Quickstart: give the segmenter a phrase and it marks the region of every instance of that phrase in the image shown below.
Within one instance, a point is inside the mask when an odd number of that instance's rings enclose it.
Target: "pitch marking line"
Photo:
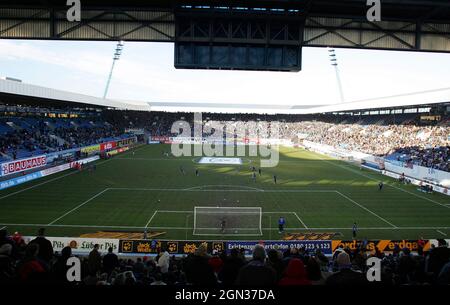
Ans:
[[[293,213],[296,217],[301,223],[305,228],[305,229],[309,229],[308,228],[306,225],[298,215],[296,212],[293,212]]]
[[[100,228],[123,229],[145,229],[145,227],[133,226],[115,226],[87,225],[70,225],[54,224],[50,225],[46,224],[23,224],[3,223],[3,225],[10,227],[14,226],[45,227],[52,227],[85,228]],[[439,230],[446,230],[450,229],[450,227],[399,227],[395,228],[389,227],[360,227],[359,230]],[[317,228],[309,228],[309,230],[352,230],[352,227],[319,227]],[[192,229],[191,227],[152,227],[152,229],[177,229],[181,230]],[[302,227],[300,228],[286,228],[286,230],[294,231],[297,230],[306,230]],[[278,228],[262,228],[266,231],[271,230],[275,230]]]
[[[172,188],[135,188],[117,187],[113,187],[108,190],[113,190],[136,191],[158,191],[181,192],[256,192],[254,191],[269,193],[335,193],[336,190],[298,190],[289,189],[279,190],[271,189],[256,189],[258,190],[252,189],[202,189],[184,188],[180,189]],[[233,185],[236,187],[244,187],[239,185]]]
[[[7,227],[8,226],[4,226],[0,228],[0,230],[6,229]]]
[[[94,199],[98,197],[110,189],[107,188],[102,191],[96,194],[79,205],[65,213],[48,224],[48,225],[52,225],[59,220],[70,214],[81,207],[88,203]]]
[[[306,225],[301,219],[296,212],[288,211],[279,211],[275,212],[262,212],[262,214],[293,214],[299,221],[304,227],[304,229],[309,229]],[[191,214],[195,213],[192,211],[188,211],[168,210],[156,210],[154,214],[151,219],[155,216],[156,213],[170,213],[187,214]],[[146,226],[147,227],[148,226],[150,222],[148,222]]]
[[[151,222],[158,212],[158,210],[156,210],[148,221],[145,226],[145,228],[147,228]]]
[[[386,223],[390,225],[395,229],[398,228],[398,227],[390,222],[384,218],[380,216],[374,212],[362,205],[345,195],[338,191],[336,191],[337,193],[351,202],[355,204],[361,208],[375,216]]]
[[[75,171],[49,180],[43,182],[18,191],[11,193],[8,194],[1,197],[0,196],[0,200],[4,199],[9,197],[26,191],[37,187],[48,183],[65,177],[72,175],[78,172],[79,171]]]
[[[436,231],[444,236],[447,236],[447,234],[439,230],[436,230]]]
[[[184,189],[182,189],[186,191],[195,190],[200,190],[211,187],[236,187],[244,189],[257,191],[262,192],[266,191],[263,189],[253,187],[238,185],[203,185],[201,186],[197,186]]]
[[[182,191],[189,192],[218,192],[222,191],[237,192],[241,191],[242,192],[253,192],[258,191],[258,192],[262,191],[267,192],[338,192],[334,190],[272,190],[265,190],[248,187],[251,189],[245,190],[205,190],[199,189],[201,190],[193,189],[192,190],[186,189],[175,189],[153,188],[107,188],[88,199],[72,209],[68,211],[54,220],[47,225],[52,225],[63,218],[72,213],[101,195],[106,192],[112,190],[129,190],[134,191],[132,190],[145,191],[177,191],[184,192]],[[296,216],[300,221],[305,228],[308,228],[301,219],[297,216]],[[147,224],[148,225],[152,219],[156,215],[155,213]],[[110,159],[104,162],[112,160]],[[77,172],[73,172],[72,174]]]

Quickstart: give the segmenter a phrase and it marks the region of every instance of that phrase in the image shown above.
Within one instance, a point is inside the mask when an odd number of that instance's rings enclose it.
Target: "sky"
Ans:
[[[108,95],[110,99],[131,100],[150,102],[191,102],[293,105],[319,105],[340,103],[340,98],[334,69],[330,64],[327,48],[303,48],[302,72],[274,72],[195,70],[174,69],[174,47],[173,43],[148,43],[126,42],[121,59],[117,62]],[[0,76],[16,77],[26,83],[95,96],[102,97],[111,65],[116,42],[44,41],[18,40],[0,40]],[[378,51],[343,49],[336,49],[342,83],[346,102],[357,100],[450,87],[450,54],[388,51]]]

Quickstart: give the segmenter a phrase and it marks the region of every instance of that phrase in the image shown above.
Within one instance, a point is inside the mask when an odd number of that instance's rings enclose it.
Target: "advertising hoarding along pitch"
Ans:
[[[12,174],[21,172],[27,170],[41,167],[45,166],[47,163],[47,159],[45,155],[41,155],[39,156],[31,157],[29,158],[2,163],[1,168],[1,172],[2,176],[10,175]]]

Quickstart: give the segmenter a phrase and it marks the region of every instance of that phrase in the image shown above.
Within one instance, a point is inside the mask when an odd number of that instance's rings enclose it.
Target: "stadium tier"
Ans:
[[[203,285],[366,284],[367,260],[373,256],[383,261],[383,284],[388,285],[446,282],[448,265],[441,258],[450,256],[443,237],[450,233],[450,216],[448,191],[450,126],[447,113],[437,121],[423,121],[420,114],[382,115],[300,115],[202,114],[200,142],[194,128],[181,136],[174,132],[172,123],[182,120],[194,127],[194,113],[144,112],[100,109],[41,108],[37,106],[32,109],[16,105],[13,112],[5,111],[0,119],[0,146],[2,169],[0,199],[4,213],[0,213],[0,252],[2,263],[2,282],[66,282],[64,263],[75,254],[88,266],[83,272],[84,284],[123,285],[147,284],[156,285]],[[251,154],[260,146],[277,146],[278,161],[276,167],[263,167],[259,161],[265,157]],[[211,143],[233,149],[233,155],[213,156],[206,154],[206,145]],[[173,148],[190,145],[191,154],[199,147],[203,156],[189,155],[177,156]]]

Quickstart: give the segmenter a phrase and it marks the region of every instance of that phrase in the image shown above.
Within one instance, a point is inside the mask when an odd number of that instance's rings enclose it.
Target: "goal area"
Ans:
[[[193,235],[223,235],[246,236],[261,236],[262,234],[261,222],[262,218],[262,211],[261,207],[194,207],[194,224]]]

